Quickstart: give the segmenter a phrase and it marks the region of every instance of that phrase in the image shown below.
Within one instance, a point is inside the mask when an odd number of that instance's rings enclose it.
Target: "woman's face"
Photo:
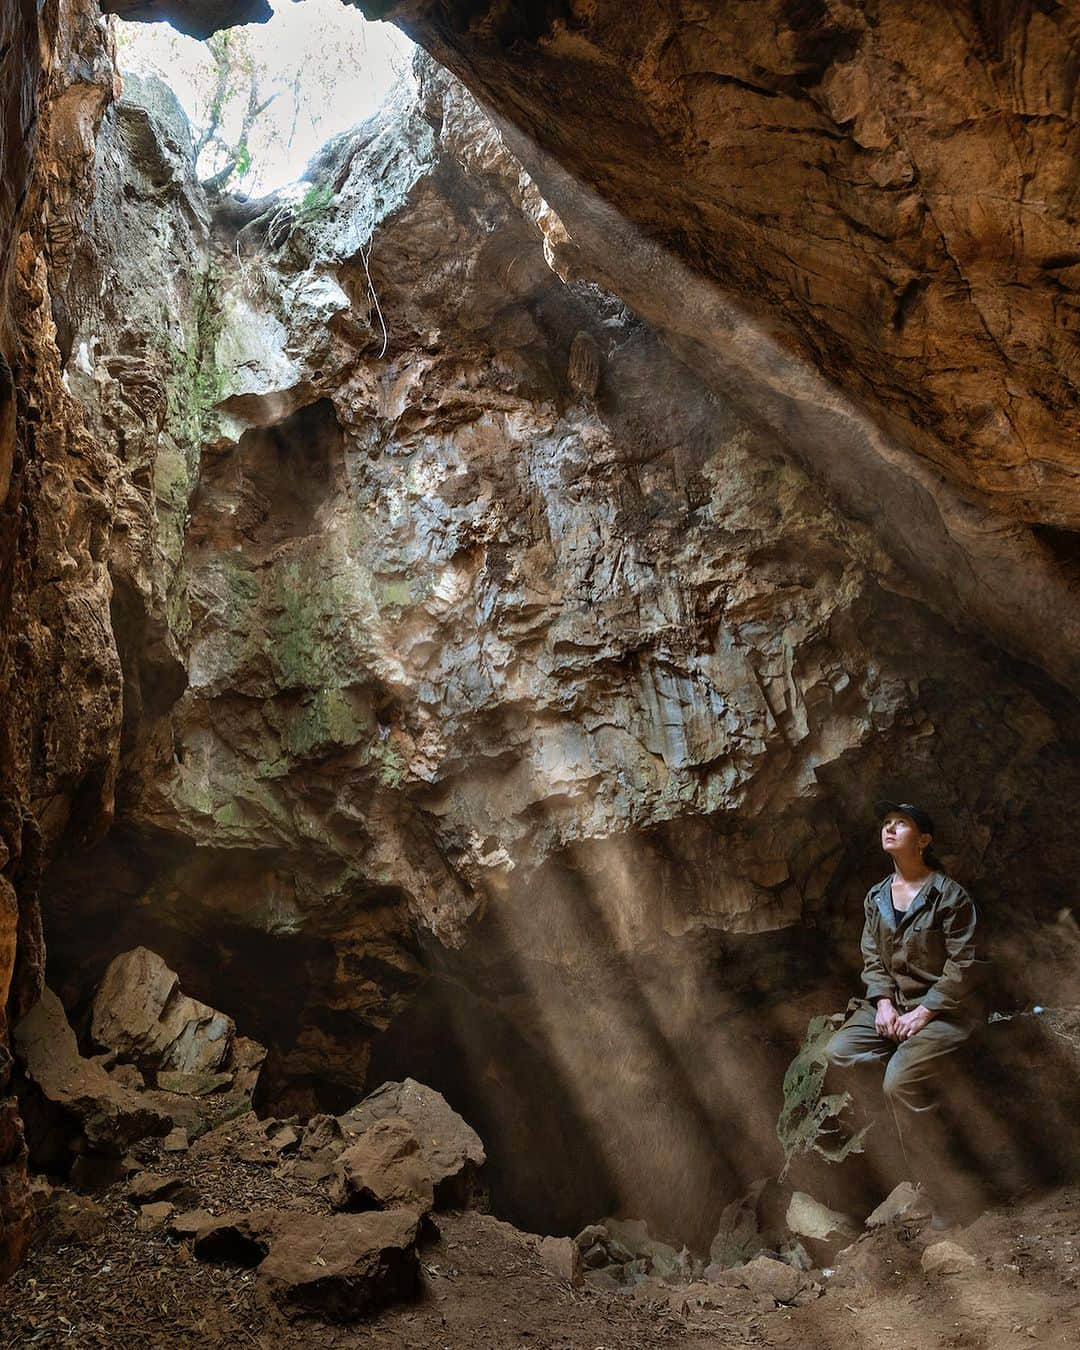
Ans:
[[[892,812],[885,816],[881,828],[881,846],[886,853],[895,856],[920,856],[925,848],[929,846],[933,836],[922,833],[910,818],[900,813]]]

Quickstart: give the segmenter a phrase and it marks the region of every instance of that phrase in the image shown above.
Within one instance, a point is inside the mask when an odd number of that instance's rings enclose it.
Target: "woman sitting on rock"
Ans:
[[[954,1217],[945,1140],[940,1124],[941,1080],[956,1053],[983,1019],[973,994],[978,964],[976,957],[977,914],[973,901],[959,884],[945,874],[930,850],[935,827],[928,813],[912,803],[879,802],[875,808],[881,820],[881,846],[893,863],[893,872],[866,894],[862,944],[866,998],[832,1038],[825,1051],[831,1067],[841,1070],[884,1069],[883,1094],[892,1115],[912,1178],[926,1185],[935,1212],[934,1227],[949,1227]]]

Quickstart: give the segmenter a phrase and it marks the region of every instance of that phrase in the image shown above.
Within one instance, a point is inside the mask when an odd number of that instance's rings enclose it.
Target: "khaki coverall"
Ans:
[[[913,1178],[941,1188],[944,1176],[944,1143],[938,1122],[942,1074],[948,1070],[950,1060],[983,1019],[973,994],[979,968],[975,947],[977,916],[974,903],[961,886],[943,873],[935,871],[896,922],[891,900],[892,874],[870,890],[864,900],[865,922],[861,944],[867,997],[831,1039],[825,1051],[830,1064],[839,1070],[884,1069],[883,1088]],[[901,1014],[921,1004],[937,1013],[927,1025],[900,1044],[880,1036],[875,1027],[876,1001],[887,995]]]

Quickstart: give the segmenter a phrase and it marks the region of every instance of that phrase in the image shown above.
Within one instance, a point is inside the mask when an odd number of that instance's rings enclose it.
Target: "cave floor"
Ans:
[[[142,1233],[121,1184],[99,1198],[108,1218],[102,1231],[85,1243],[60,1242],[47,1226],[40,1230],[29,1259],[0,1294],[0,1345],[88,1347],[274,1347],[386,1347],[390,1350],[637,1350],[652,1346],[743,1347],[799,1346],[812,1350],[1020,1350],[1026,1346],[1080,1346],[1080,1190],[1063,1190],[988,1214],[954,1236],[975,1258],[975,1268],[962,1276],[925,1276],[918,1265],[918,1244],[895,1270],[880,1262],[867,1283],[833,1281],[820,1298],[806,1306],[749,1312],[733,1291],[717,1289],[713,1306],[703,1307],[674,1288],[670,1298],[576,1289],[550,1272],[514,1228],[476,1211],[438,1215],[439,1237],[422,1248],[422,1294],[416,1302],[390,1308],[371,1321],[344,1327],[310,1319],[286,1319],[261,1297],[254,1273],[201,1262],[162,1229]],[[288,1203],[298,1208],[323,1207],[301,1189],[287,1198],[262,1168],[239,1167],[233,1203]],[[227,1177],[213,1169],[199,1178],[212,1205]]]

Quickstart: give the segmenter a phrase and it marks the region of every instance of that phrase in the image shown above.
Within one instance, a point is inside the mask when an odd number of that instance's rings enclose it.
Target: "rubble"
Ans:
[[[199,1097],[228,1088],[252,1096],[267,1050],[250,1038],[237,1036],[234,1019],[180,992],[179,977],[157,953],[141,946],[115,956],[107,968],[92,1004],[91,1034],[95,1044],[144,1073],[154,1073],[157,1086],[163,1091]]]
[[[46,1151],[49,1163],[66,1172],[71,1160],[63,1156],[80,1129],[86,1147],[93,1152],[118,1158],[130,1144],[149,1135],[166,1133],[172,1126],[171,1118],[150,1105],[144,1096],[114,1082],[101,1066],[79,1055],[76,1038],[58,997],[46,987],[37,1003],[15,1027],[13,1037],[16,1051],[27,1076],[49,1108],[54,1108],[55,1132],[36,1141]]]

